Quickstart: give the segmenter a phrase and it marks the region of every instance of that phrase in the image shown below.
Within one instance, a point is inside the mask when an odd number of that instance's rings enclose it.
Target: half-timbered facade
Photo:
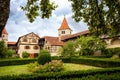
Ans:
[[[25,51],[30,54],[28,55],[31,57],[36,57],[38,55],[40,48],[38,42],[39,44],[39,40],[41,38],[36,34],[32,32],[30,33],[20,37],[19,38],[17,42],[17,50],[18,48],[17,53],[18,53],[20,57],[22,57],[22,53]]]

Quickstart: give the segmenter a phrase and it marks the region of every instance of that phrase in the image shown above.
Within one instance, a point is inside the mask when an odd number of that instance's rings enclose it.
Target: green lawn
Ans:
[[[97,69],[102,69],[100,67],[88,66],[90,65],[79,64],[67,63],[64,64],[65,71],[71,71],[84,70]]]
[[[7,75],[13,75],[26,74],[30,74],[32,73],[28,71],[27,66],[28,65],[17,65],[13,66],[6,66],[0,67],[0,76]]]
[[[9,75],[14,75],[27,74],[32,74],[32,72],[28,71],[27,66],[28,65],[17,65],[13,66],[6,66],[0,67],[0,76]],[[95,69],[99,69],[99,67],[90,66],[81,64],[75,64],[69,63],[65,63],[64,65],[65,71],[70,71],[83,70]]]

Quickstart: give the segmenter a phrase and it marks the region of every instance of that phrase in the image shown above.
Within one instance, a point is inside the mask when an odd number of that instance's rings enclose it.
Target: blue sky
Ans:
[[[10,15],[8,21],[6,25],[6,27],[8,34],[8,40],[11,41],[17,41],[20,36],[27,34],[31,32],[33,32],[37,34],[41,37],[46,36],[58,36],[58,29],[60,26],[63,20],[64,16],[64,14],[70,27],[73,31],[73,33],[76,33],[87,29],[87,25],[83,22],[82,21],[78,23],[73,20],[75,19],[72,19],[72,13],[73,15],[71,8],[71,3],[66,0],[52,0],[50,1],[54,1],[58,6],[55,11],[53,11],[52,17],[51,17],[48,19],[42,19],[39,17],[32,23],[29,22],[24,13],[20,8],[20,6],[24,6],[26,4],[25,0],[11,0],[10,13]]]

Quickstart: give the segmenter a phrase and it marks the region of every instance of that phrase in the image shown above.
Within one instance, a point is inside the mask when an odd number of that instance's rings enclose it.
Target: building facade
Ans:
[[[64,41],[63,43],[60,39],[59,41],[59,37],[46,36],[40,39],[40,45],[41,49],[45,49],[49,51],[51,54],[51,56],[57,56],[57,53],[60,48],[64,45]]]
[[[39,44],[38,45],[40,37],[36,34],[32,32],[30,33],[20,37],[19,38],[17,42],[17,50],[18,48],[17,52],[20,57],[22,57],[22,54],[25,50],[28,54],[29,52],[29,57],[34,58],[32,57],[37,57],[39,53],[40,49]]]

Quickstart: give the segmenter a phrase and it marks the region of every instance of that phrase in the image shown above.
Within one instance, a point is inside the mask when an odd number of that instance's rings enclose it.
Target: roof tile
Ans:
[[[8,34],[6,28],[4,28],[2,32],[2,34]]]
[[[59,37],[57,37],[45,36],[44,38],[52,45],[59,46],[63,46],[64,45],[64,41],[63,43],[60,39],[59,41]]]
[[[63,21],[59,29],[58,30],[66,29],[70,29],[68,24],[66,18],[64,17]]]

